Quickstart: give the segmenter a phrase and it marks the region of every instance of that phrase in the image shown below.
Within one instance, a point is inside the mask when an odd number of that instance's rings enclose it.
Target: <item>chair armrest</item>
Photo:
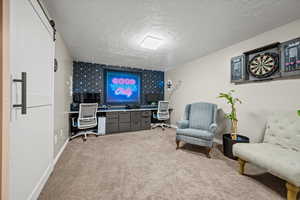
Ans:
[[[177,122],[177,128],[182,129],[188,128],[189,126],[189,121],[187,120],[181,120]]]
[[[75,119],[78,119],[73,117],[72,120],[72,125],[73,127],[77,127],[77,125],[75,121]]]
[[[211,124],[209,127],[209,131],[213,133],[215,133],[218,127],[219,126],[215,123]]]

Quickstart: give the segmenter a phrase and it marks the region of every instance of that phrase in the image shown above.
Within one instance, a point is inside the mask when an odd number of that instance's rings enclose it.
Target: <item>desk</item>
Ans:
[[[106,117],[105,124],[106,134],[132,131],[145,130],[151,129],[151,123],[157,122],[153,117],[153,112],[157,112],[158,108],[141,108],[135,109],[115,108],[108,109],[98,109],[97,113],[97,117]],[[72,126],[72,119],[78,117],[79,111],[69,111],[70,131],[70,136],[74,135],[78,130],[77,128]],[[173,109],[169,108],[170,113]]]
[[[114,112],[127,112],[142,111],[156,111],[159,109],[157,108],[142,108],[132,109],[118,108],[102,109],[101,108],[97,110],[97,113],[101,113]],[[68,113],[72,114],[76,114],[77,113],[78,115],[79,111],[71,111]],[[172,110],[171,108],[168,110]]]

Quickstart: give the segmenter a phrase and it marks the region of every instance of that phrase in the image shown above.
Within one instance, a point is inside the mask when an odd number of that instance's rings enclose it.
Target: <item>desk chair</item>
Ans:
[[[152,129],[157,127],[161,127],[163,131],[164,130],[166,126],[168,128],[171,126],[165,123],[170,118],[169,111],[169,102],[167,101],[159,101],[158,104],[158,109],[157,114],[153,113],[153,118],[157,119],[158,120],[163,122],[161,123],[157,123],[155,124],[151,127]]]
[[[88,134],[92,134],[98,136],[98,134],[86,129],[88,129],[93,128],[97,126],[97,119],[96,115],[98,107],[98,104],[96,103],[81,103],[79,106],[79,115],[76,123],[73,117],[72,121],[72,125],[77,128],[85,131],[78,132],[78,133],[70,138],[70,140],[80,136],[83,136],[83,140],[85,141],[87,140],[87,136]]]

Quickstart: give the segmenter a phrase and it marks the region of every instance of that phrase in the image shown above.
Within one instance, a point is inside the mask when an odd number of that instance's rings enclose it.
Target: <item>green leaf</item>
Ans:
[[[300,110],[297,111],[297,112],[300,117]]]

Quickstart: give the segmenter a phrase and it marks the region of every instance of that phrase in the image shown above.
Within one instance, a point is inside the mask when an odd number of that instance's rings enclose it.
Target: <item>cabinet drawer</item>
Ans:
[[[118,124],[116,124],[108,123],[106,126],[106,133],[112,133],[119,132],[119,128]]]
[[[119,113],[117,112],[107,112],[106,114],[106,118],[111,119],[118,119],[119,115]]]
[[[118,118],[106,118],[106,124],[118,124],[119,122]]]
[[[141,111],[141,116],[144,117],[150,117],[151,115],[151,111],[143,111],[142,113]]]
[[[151,119],[149,118],[150,119],[145,118],[141,120],[141,129],[150,129],[151,127]]]
[[[119,131],[122,132],[130,131],[131,129],[131,124],[129,123],[119,123]]]
[[[123,123],[127,122],[130,122],[131,117],[130,112],[120,112],[119,115],[119,122],[121,123],[125,122]]]
[[[141,112],[132,112],[131,115],[131,120],[135,121],[140,120],[141,116]]]
[[[131,124],[131,129],[134,131],[142,129],[141,128],[141,121],[140,120],[138,121],[132,121]]]

